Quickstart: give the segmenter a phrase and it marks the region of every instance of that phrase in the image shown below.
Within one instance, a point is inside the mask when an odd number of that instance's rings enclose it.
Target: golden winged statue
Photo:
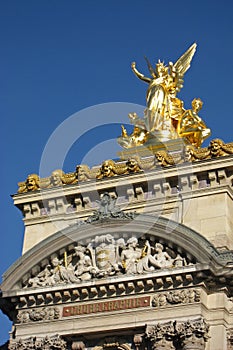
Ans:
[[[168,130],[172,124],[172,120],[178,117],[183,108],[183,102],[176,98],[177,94],[183,86],[183,79],[184,75],[189,68],[194,54],[196,50],[196,42],[174,63],[170,62],[168,66],[165,66],[164,63],[159,60],[154,69],[147,58],[146,59],[148,67],[151,77],[146,77],[136,69],[136,64],[134,61],[131,65],[133,71],[138,78],[148,83],[149,84],[146,96],[147,110],[145,114],[145,126],[148,132],[152,132],[156,130]]]
[[[119,144],[125,148],[135,147],[144,144],[150,137],[157,137],[160,141],[164,141],[181,137],[185,137],[189,143],[192,138],[187,136],[191,129],[190,122],[192,125],[192,118],[189,118],[189,123],[188,130],[182,129],[182,134],[178,132],[181,131],[180,123],[185,112],[184,102],[176,96],[183,86],[183,79],[185,74],[190,67],[192,59],[195,53],[197,45],[194,42],[188,49],[175,63],[171,62],[166,66],[164,62],[158,61],[154,69],[146,57],[145,57],[151,77],[147,77],[137,70],[135,61],[130,65],[135,75],[140,79],[149,84],[146,96],[146,103],[147,107],[144,113],[144,117],[140,118],[134,113],[129,113],[130,122],[135,125],[134,131],[130,136],[122,126],[122,135],[118,139]],[[197,118],[193,118],[193,124],[195,121],[195,127],[200,139],[196,144],[199,147],[202,142],[210,133],[208,128],[208,132],[201,133],[205,128],[203,123],[197,124]]]

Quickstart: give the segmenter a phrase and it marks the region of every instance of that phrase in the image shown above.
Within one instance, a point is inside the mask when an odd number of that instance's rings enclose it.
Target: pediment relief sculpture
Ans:
[[[115,238],[110,234],[96,236],[86,245],[78,245],[74,248],[73,252],[68,254],[65,251],[64,256],[55,256],[51,258],[49,264],[42,269],[37,275],[30,277],[26,283],[26,287],[40,287],[50,286],[67,283],[78,283],[96,278],[100,278],[117,275],[137,275],[164,269],[171,269],[178,268],[194,263],[167,246],[149,239],[139,238],[133,236],[125,240],[125,238]]]

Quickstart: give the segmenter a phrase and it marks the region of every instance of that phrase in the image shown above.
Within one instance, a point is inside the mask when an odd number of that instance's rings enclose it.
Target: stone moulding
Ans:
[[[47,311],[44,317],[57,316],[57,311],[51,305],[68,304],[75,302],[83,302],[101,299],[112,299],[117,297],[122,298],[129,296],[134,296],[157,292],[161,292],[162,290],[185,287],[187,288],[200,283],[199,273],[203,271],[203,266],[192,266],[164,273],[157,273],[156,275],[148,274],[148,275],[133,277],[135,276],[121,278],[107,281],[96,281],[98,283],[86,282],[78,286],[70,285],[68,289],[66,286],[55,287],[50,287],[47,291],[43,288],[38,290],[34,289],[22,291],[16,295],[11,297],[11,301],[21,310],[29,308],[33,310],[32,317],[29,314],[29,319],[35,316],[34,308],[43,307],[49,307],[48,311],[43,309],[43,315]],[[193,291],[184,292],[191,303]],[[196,291],[195,293],[195,302],[198,299]],[[155,303],[151,305],[155,307]],[[175,294],[173,297],[175,301]]]
[[[153,286],[153,279],[147,282],[138,280],[134,285],[132,281],[127,284],[122,283],[117,286],[121,290],[121,294],[116,290],[117,284],[114,289],[112,285],[106,286],[100,286],[103,295],[98,295],[98,289],[94,287],[85,290],[90,293],[85,295],[83,290],[73,290],[65,291],[64,294],[59,292],[51,293],[51,299],[49,299],[49,295],[45,294],[43,300],[43,295],[34,296],[30,295],[28,300],[19,297],[17,308],[19,310],[15,322],[20,324],[25,323],[50,321],[59,319],[62,317],[66,317],[91,313],[132,309],[140,307],[146,307],[161,308],[175,305],[196,303],[200,303],[200,289],[192,288],[192,282],[187,280],[182,281],[187,287],[180,290],[181,282],[181,276],[176,275],[173,279],[173,285],[171,279],[164,280],[165,286],[162,285],[162,279],[155,281],[159,290],[155,295],[151,294],[151,290],[156,290],[155,282]],[[161,292],[162,287],[176,288],[175,287],[179,289]],[[53,303],[58,306],[38,306],[38,304],[42,305],[44,300],[44,303]],[[60,311],[63,304],[63,312]],[[90,310],[88,312],[88,305]],[[119,306],[114,306],[116,304]]]
[[[121,205],[127,205],[128,210],[135,210],[135,205],[145,200],[148,206],[151,200],[161,201],[168,197],[177,198],[180,192],[184,195],[193,194],[223,188],[225,186],[229,193],[232,186],[233,177],[232,164],[232,155],[227,157],[219,157],[214,160],[208,159],[201,164],[197,163],[177,164],[169,167],[159,168],[155,171],[141,172],[118,177],[116,186],[116,178],[107,178],[103,181],[82,182],[80,186],[72,185],[52,188],[45,191],[36,191],[21,193],[13,196],[15,205],[22,211],[25,222],[39,222],[48,220],[55,220],[59,218],[68,222],[72,219],[85,218],[90,215],[93,209],[97,208],[95,201],[99,199],[97,192],[103,194],[106,190],[113,196],[121,201]]]

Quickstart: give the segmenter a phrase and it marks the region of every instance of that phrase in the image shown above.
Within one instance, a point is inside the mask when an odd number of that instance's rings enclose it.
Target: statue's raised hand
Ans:
[[[131,64],[131,68],[134,69],[135,69],[136,65],[136,62],[132,62]]]

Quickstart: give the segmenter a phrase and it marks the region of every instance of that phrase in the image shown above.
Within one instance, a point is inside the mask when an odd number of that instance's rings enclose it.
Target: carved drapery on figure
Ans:
[[[56,256],[51,259],[49,264],[35,276],[30,278],[26,283],[26,287],[42,287],[51,286],[59,284],[72,283],[77,283],[95,278],[101,278],[116,275],[124,275],[141,274],[155,271],[159,269],[165,269],[178,268],[193,263],[186,258],[181,256],[176,252],[158,242],[153,242],[148,239],[131,237],[127,241],[123,238],[119,238],[115,239],[111,234],[107,234],[94,237],[87,246],[79,245],[75,247],[73,253],[65,254],[61,257]]]
[[[11,341],[9,345],[9,350],[65,350],[67,349],[66,342],[58,335],[54,335],[56,336],[50,337],[46,336],[45,338],[41,338],[33,337],[26,339],[19,339],[19,340],[15,342]]]

